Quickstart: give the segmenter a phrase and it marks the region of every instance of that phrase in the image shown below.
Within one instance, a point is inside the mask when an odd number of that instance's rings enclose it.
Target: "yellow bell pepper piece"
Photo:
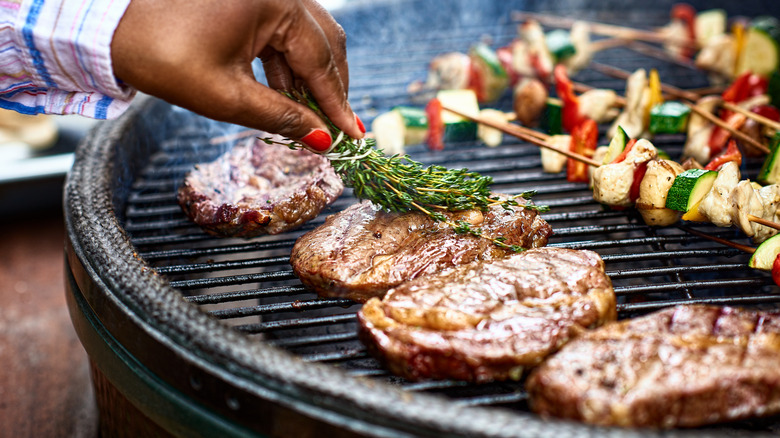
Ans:
[[[683,213],[682,219],[687,221],[696,222],[705,222],[709,220],[699,212],[699,206],[702,201],[696,203],[693,207],[684,214]]]
[[[653,107],[664,102],[661,86],[660,78],[657,69],[651,69],[648,80],[648,85],[650,93],[648,104],[645,110],[645,125],[649,125],[650,113]]]

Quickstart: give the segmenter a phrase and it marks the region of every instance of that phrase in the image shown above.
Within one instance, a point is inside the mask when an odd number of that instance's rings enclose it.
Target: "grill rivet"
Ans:
[[[190,383],[193,389],[198,390],[202,389],[202,383],[199,377],[195,375],[191,375],[193,376],[190,376]]]
[[[240,408],[240,404],[238,400],[235,397],[227,395],[225,399],[228,407],[233,410],[237,410]]]

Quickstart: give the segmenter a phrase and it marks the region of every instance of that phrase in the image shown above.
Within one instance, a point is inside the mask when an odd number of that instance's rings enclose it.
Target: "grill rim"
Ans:
[[[74,165],[66,180],[64,209],[67,235],[67,267],[90,308],[103,328],[154,375],[233,421],[246,424],[248,420],[225,406],[216,395],[231,391],[268,402],[279,403],[303,416],[360,433],[378,436],[402,436],[408,434],[424,436],[511,436],[540,437],[554,433],[572,436],[692,436],[702,432],[679,430],[661,432],[601,428],[558,420],[544,420],[531,413],[510,411],[505,409],[465,406],[439,396],[407,392],[389,384],[349,376],[341,370],[324,364],[303,362],[293,354],[225,326],[186,299],[140,257],[121,226],[116,189],[120,181],[131,181],[116,164],[133,152],[130,146],[155,147],[136,137],[144,116],[166,110],[171,105],[150,97],[142,97],[119,119],[98,125],[78,148]],[[219,390],[207,395],[190,388],[182,374],[206,376],[216,382]],[[730,434],[707,430],[713,436]],[[176,366],[186,365],[186,373]]]

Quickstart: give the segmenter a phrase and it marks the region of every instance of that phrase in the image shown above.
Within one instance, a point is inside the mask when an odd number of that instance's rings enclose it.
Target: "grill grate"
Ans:
[[[176,190],[186,172],[196,163],[212,160],[233,143],[211,141],[201,136],[187,135],[166,140],[135,182],[128,197],[124,227],[141,256],[171,281],[187,300],[237,330],[290,351],[306,361],[329,363],[351,374],[392,383],[410,391],[444,395],[463,405],[491,405],[527,411],[526,396],[521,383],[509,382],[475,386],[453,381],[410,383],[389,374],[378,362],[369,357],[357,338],[355,313],[360,307],[345,299],[319,299],[296,280],[287,261],[295,238],[321,224],[327,214],[339,211],[355,201],[348,192],[317,218],[294,232],[245,240],[213,238],[189,222],[176,204]],[[515,193],[530,189],[538,190],[535,202],[553,207],[544,217],[556,230],[549,245],[597,251],[603,257],[619,300],[618,308],[621,318],[681,303],[713,303],[743,305],[778,303],[780,298],[769,276],[746,268],[747,255],[694,236],[679,227],[656,229],[646,226],[634,211],[610,211],[595,203],[586,186],[567,182],[562,174],[542,173],[538,151],[535,147],[507,137],[502,147],[488,148],[478,144],[449,145],[445,151],[433,153],[418,145],[408,152],[419,161],[467,168],[492,176],[498,192]],[[399,104],[408,104],[405,85],[424,74],[427,63],[434,55],[450,50],[464,50],[488,32],[495,46],[511,40],[515,26],[508,22],[498,26],[465,28],[457,38],[439,37],[422,39],[402,53],[388,54],[358,47],[350,52],[353,106],[360,115],[373,114]],[[707,86],[705,75],[684,66],[665,63],[626,49],[612,49],[597,55],[596,61],[630,70],[651,65],[659,69],[664,80],[685,89]],[[587,69],[574,78],[594,86],[623,91],[623,83]],[[680,156],[682,137],[669,135],[656,138],[653,142],[673,156]],[[704,225],[697,228],[715,236],[748,243],[737,231]],[[495,105],[506,110],[512,106],[507,96]]]

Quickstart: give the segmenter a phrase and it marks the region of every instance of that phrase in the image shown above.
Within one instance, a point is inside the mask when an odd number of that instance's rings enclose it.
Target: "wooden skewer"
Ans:
[[[708,111],[704,110],[689,102],[684,102],[692,111],[705,118],[709,121],[726,130],[736,137],[753,147],[759,150],[765,154],[769,154],[770,150],[764,145],[758,142],[740,131],[734,129],[725,122]]]
[[[780,123],[765,117],[741,107],[730,102],[722,102],[722,106],[727,109],[745,115],[745,116],[776,130],[780,131]]]
[[[772,228],[779,230],[780,230],[780,224],[749,214],[748,213],[747,217],[749,221],[753,222]]]
[[[470,115],[448,106],[443,106],[443,109],[451,112],[474,122],[485,125],[534,144],[557,152],[571,158],[592,166],[597,167],[601,165],[601,163],[588,157],[554,146],[548,142],[550,137],[546,134],[515,124],[490,120],[482,117]]]
[[[692,61],[686,58],[676,56],[659,47],[639,41],[634,40],[626,42],[626,47],[639,53],[648,56],[664,61],[676,64],[683,67],[695,70],[697,69],[696,64]]]
[[[627,42],[625,39],[619,38],[605,38],[589,42],[589,48],[592,52],[596,52],[613,48],[626,46]]]
[[[715,94],[721,94],[728,87],[724,85],[713,85],[709,86],[700,88],[689,89],[689,91],[698,95],[703,96]]]
[[[626,40],[639,40],[657,43],[671,43],[686,47],[697,49],[698,45],[686,39],[680,38],[672,38],[657,31],[647,30],[642,30],[628,27],[574,19],[546,14],[517,11],[512,12],[512,19],[519,22],[526,21],[530,19],[538,21],[540,24],[552,27],[563,28],[571,28],[574,23],[578,21],[583,22],[588,25],[590,32],[596,34],[618,38]]]
[[[596,62],[591,62],[590,67],[606,75],[625,80],[630,77],[631,73],[619,68]],[[692,101],[697,100],[702,97],[698,94],[689,90],[684,90],[667,84],[661,83],[661,90],[669,95]]]
[[[683,99],[685,104],[694,112],[720,127],[728,131],[735,137],[766,154],[770,152],[767,147],[744,133],[729,126],[726,122],[707,111],[700,108],[692,102],[698,100],[699,95],[688,90],[684,90],[662,83],[661,86],[662,90],[668,94]],[[615,67],[592,62],[591,67],[598,71],[611,76],[622,79],[627,79],[631,73]]]
[[[679,228],[694,235],[737,249],[738,249],[751,254],[755,252],[755,248],[745,245],[744,245],[714,236],[694,230],[690,228],[682,226],[679,226]]]
[[[573,88],[579,93],[583,93],[594,89],[596,88],[586,84],[576,82],[572,82]],[[620,106],[625,106],[626,102],[625,97],[618,95],[616,95],[615,103]]]
[[[579,161],[594,167],[598,167],[603,164],[586,156],[553,146],[549,142],[550,136],[546,134],[518,125],[506,122],[500,122],[477,116],[470,115],[456,109],[443,104],[442,109],[451,112],[474,122],[485,125],[534,144],[560,153],[568,157]],[[780,230],[780,224],[752,215],[747,215],[748,220],[776,229]],[[739,245],[732,242],[723,244],[730,244]],[[754,249],[743,245],[740,245],[746,248]],[[708,236],[714,239],[719,239],[712,236]]]

